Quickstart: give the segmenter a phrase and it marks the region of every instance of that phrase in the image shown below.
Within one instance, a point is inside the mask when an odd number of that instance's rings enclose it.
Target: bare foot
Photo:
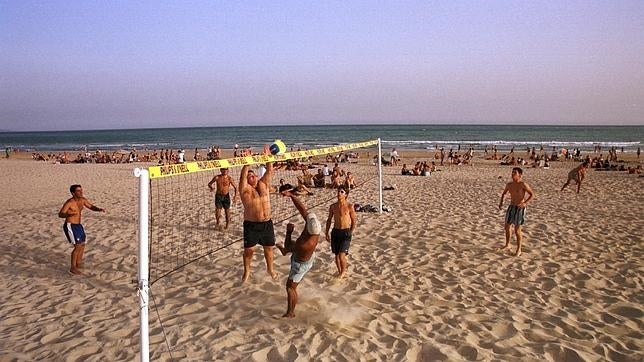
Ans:
[[[294,313],[286,313],[281,317],[284,318],[293,318],[295,317]]]
[[[278,274],[276,272],[272,272],[271,277],[274,280],[278,280]]]
[[[245,272],[242,278],[242,283],[246,282],[249,278],[250,276],[250,272],[246,273]]]
[[[514,254],[514,256],[521,256],[522,252],[521,250],[517,250]]]
[[[75,275],[84,275],[81,271],[81,270],[77,268],[73,268],[69,270],[69,273]]]
[[[502,251],[508,249],[509,247],[509,245],[505,245],[505,246],[498,249],[498,251]]]

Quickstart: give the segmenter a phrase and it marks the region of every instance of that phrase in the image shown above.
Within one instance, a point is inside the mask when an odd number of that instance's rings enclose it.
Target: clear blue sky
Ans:
[[[644,1],[170,1],[0,1],[0,130],[49,130],[275,124],[348,123],[619,124],[644,124]]]

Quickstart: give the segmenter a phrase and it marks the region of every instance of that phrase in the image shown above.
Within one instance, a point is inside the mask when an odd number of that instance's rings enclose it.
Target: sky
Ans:
[[[90,1],[51,1],[0,0],[0,131],[14,131],[249,125],[328,124],[495,124],[644,125],[644,1],[429,1]]]

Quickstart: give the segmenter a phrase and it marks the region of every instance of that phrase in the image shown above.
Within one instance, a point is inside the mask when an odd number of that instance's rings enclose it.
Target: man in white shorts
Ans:
[[[304,229],[299,237],[293,243],[292,238],[292,234],[294,230],[294,224],[290,223],[287,226],[285,242],[284,246],[277,244],[276,246],[284,256],[291,252],[291,268],[286,285],[287,297],[287,310],[283,317],[294,318],[294,310],[297,303],[298,297],[296,288],[303,278],[306,273],[312,268],[315,257],[315,250],[317,246],[322,228],[317,216],[313,213],[309,212],[301,201],[292,192],[293,186],[289,184],[280,186],[279,191],[283,196],[290,197],[297,209],[305,220],[306,224]]]

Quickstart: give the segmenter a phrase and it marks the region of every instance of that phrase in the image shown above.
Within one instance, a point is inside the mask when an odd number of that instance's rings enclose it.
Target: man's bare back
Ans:
[[[289,254],[287,252],[292,252],[296,260],[302,262],[308,261],[314,253],[319,241],[319,234],[315,235],[310,235],[305,228],[295,242],[287,243],[283,246],[278,244],[276,245],[283,255]],[[293,233],[294,228],[294,224],[290,223],[287,226],[287,234]]]

